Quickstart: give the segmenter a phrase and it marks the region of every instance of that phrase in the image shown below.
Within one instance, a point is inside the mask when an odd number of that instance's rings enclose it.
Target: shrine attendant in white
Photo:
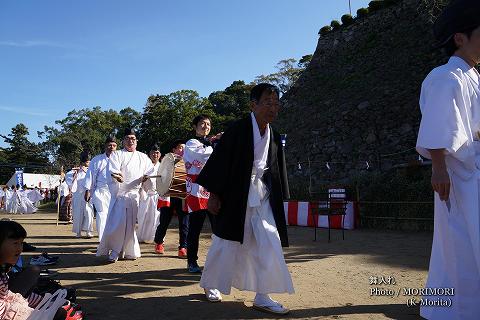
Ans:
[[[111,196],[109,188],[109,182],[110,180],[107,176],[107,167],[110,155],[117,149],[116,137],[108,136],[105,142],[105,152],[94,157],[91,161],[84,181],[85,189],[85,200],[91,202],[97,212],[96,223],[99,241],[101,241],[105,227]]]
[[[93,237],[93,208],[91,204],[84,199],[85,187],[84,181],[88,168],[90,157],[87,152],[82,152],[80,158],[81,166],[73,176],[74,177],[68,176],[66,180],[72,192],[72,201],[73,223],[72,231],[76,234],[76,237],[81,237],[81,232],[85,231],[87,239]]]
[[[113,152],[109,160],[107,168],[107,177],[112,180],[110,188],[112,198],[110,203],[105,230],[97,250],[97,256],[108,255],[110,262],[116,262],[118,258],[135,259],[141,256],[140,248],[135,229],[139,202],[139,191],[142,186],[148,190],[152,185],[152,181],[147,177],[153,174],[154,170],[153,164],[146,154],[136,150],[137,142],[135,131],[132,129],[126,129],[123,141],[124,149]]]
[[[420,309],[421,316],[427,319],[478,319],[480,315],[480,192],[479,184],[480,174],[480,97],[479,81],[480,76],[475,67],[480,61],[480,1],[460,1],[446,8],[435,24],[435,31],[438,41],[445,46],[447,53],[451,56],[448,63],[433,70],[423,82],[420,100],[422,116],[417,143],[417,150],[422,156],[432,159],[432,185],[435,192],[434,211],[434,232],[428,279],[425,287],[434,289],[441,288],[454,288],[454,296],[423,296],[425,302]],[[441,299],[451,299],[451,306],[437,305],[430,304]]]
[[[159,223],[159,219],[160,213],[157,209],[158,194],[156,190],[156,179],[151,179],[150,188],[145,190],[140,188],[140,200],[137,219],[138,223],[137,234],[139,242],[151,243],[154,239],[156,230]],[[156,144],[151,147],[149,154],[149,158],[150,158],[154,167],[154,173],[158,172],[160,164],[159,160],[161,156],[160,147]]]

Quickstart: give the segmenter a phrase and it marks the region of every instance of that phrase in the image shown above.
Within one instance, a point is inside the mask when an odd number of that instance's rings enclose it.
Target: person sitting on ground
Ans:
[[[14,221],[8,221],[2,220],[0,223],[0,319],[5,320],[27,320],[32,313],[34,308],[39,305],[43,297],[34,293],[29,294],[26,299],[19,293],[15,293],[9,290],[9,279],[7,274],[13,265],[15,265],[22,251],[22,244],[27,235],[26,230],[18,223]],[[59,308],[52,320],[61,320],[65,319],[78,320],[83,320],[83,312],[76,308],[74,309],[69,305]]]

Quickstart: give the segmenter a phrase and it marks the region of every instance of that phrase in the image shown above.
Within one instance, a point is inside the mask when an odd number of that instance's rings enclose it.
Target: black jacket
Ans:
[[[210,192],[217,194],[221,200],[221,209],[215,220],[213,233],[217,236],[224,239],[243,243],[245,218],[254,155],[253,138],[253,129],[251,115],[245,118],[235,122],[225,132],[195,182],[205,187]],[[288,247],[288,240],[283,200],[289,198],[289,193],[284,153],[279,134],[270,129],[270,141],[267,167],[269,168],[264,174],[263,179],[270,191],[270,202],[281,241],[283,247]]]

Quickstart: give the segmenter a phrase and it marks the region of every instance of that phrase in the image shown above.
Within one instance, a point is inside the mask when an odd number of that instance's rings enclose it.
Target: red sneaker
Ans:
[[[156,244],[155,247],[155,252],[158,254],[164,254],[164,245],[162,244]]]
[[[66,320],[83,320],[83,312],[80,307],[79,305],[68,302],[68,304],[64,306],[63,307],[63,308],[66,312]]]
[[[186,258],[187,256],[187,249],[185,248],[180,248],[178,251],[178,257],[181,258]]]

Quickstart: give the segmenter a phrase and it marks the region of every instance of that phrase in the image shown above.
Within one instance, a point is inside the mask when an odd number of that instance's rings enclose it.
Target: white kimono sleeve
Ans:
[[[430,153],[427,149],[445,149],[447,153],[456,153],[468,140],[468,135],[461,115],[461,111],[465,112],[465,105],[462,94],[462,84],[452,75],[442,77],[438,77],[432,81],[425,82],[422,88],[420,103],[422,117],[419,130],[416,148],[419,153],[426,158],[431,158]]]
[[[72,188],[74,180],[74,176],[75,174],[73,170],[69,171],[68,171],[65,176],[65,183],[67,184],[68,188]]]
[[[119,182],[115,179],[113,179],[111,175],[112,173],[121,174],[121,152],[119,151],[114,151],[116,152],[112,152],[111,156],[109,158],[106,170],[107,176],[107,180],[109,184],[113,182]]]
[[[185,145],[184,158],[185,163],[191,163],[192,167],[187,169],[188,173],[198,174],[205,164],[213,152],[213,148],[210,146],[206,146],[202,144],[199,140],[195,139],[189,139]]]
[[[143,160],[142,158],[142,161],[145,161],[144,170],[144,175],[150,176],[155,174],[155,168],[153,164],[148,156],[145,156]],[[151,178],[142,183],[142,187],[145,192],[146,192],[153,189],[153,183]]]
[[[96,173],[95,167],[95,163],[90,165],[87,171],[84,179],[83,182],[85,190],[92,190],[93,184],[93,177],[96,176],[95,171]]]

